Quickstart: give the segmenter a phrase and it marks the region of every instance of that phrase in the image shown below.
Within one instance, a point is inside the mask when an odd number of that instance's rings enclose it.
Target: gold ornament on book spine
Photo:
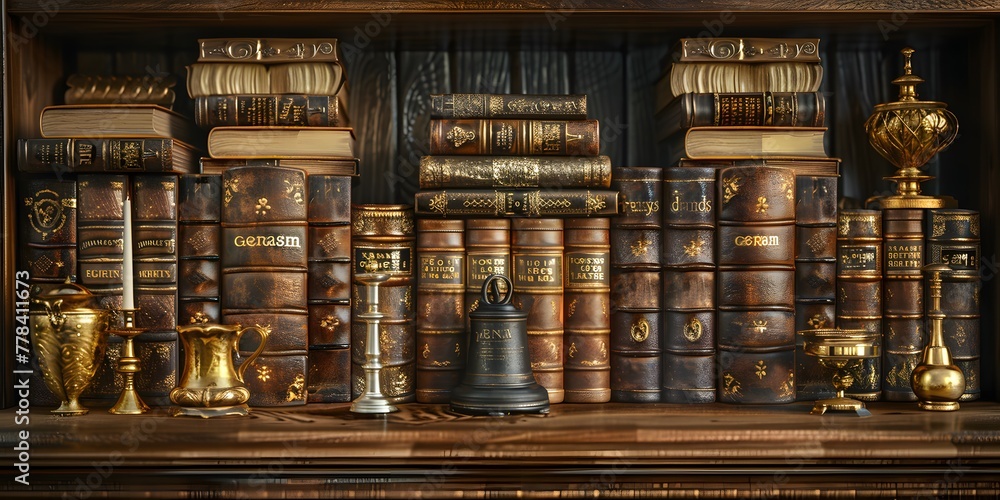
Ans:
[[[919,184],[934,177],[922,174],[920,169],[932,158],[951,144],[958,132],[958,121],[943,102],[918,100],[915,87],[925,80],[912,73],[911,60],[913,48],[902,49],[905,61],[903,75],[895,79],[892,83],[899,86],[899,100],[876,105],[873,113],[864,124],[871,146],[898,169],[894,175],[884,178],[897,183],[896,194],[878,199],[882,208],[942,208],[956,205],[955,200],[949,197],[922,195]]]
[[[408,236],[413,234],[414,223],[412,207],[407,205],[354,205],[352,208],[353,234],[363,236]]]

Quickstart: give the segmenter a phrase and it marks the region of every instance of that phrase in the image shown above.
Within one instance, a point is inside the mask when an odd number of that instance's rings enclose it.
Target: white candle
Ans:
[[[123,270],[122,274],[123,282],[123,309],[135,309],[134,296],[133,269],[132,250],[132,230],[131,199],[126,188],[123,210],[124,218],[123,249]]]

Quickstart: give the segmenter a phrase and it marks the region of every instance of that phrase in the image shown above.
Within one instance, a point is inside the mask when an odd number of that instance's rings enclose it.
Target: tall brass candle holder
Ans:
[[[871,146],[898,169],[895,174],[884,178],[897,183],[896,195],[878,198],[882,208],[890,209],[903,208],[923,209],[952,207],[958,205],[952,197],[921,195],[920,183],[933,178],[921,172],[921,168],[939,152],[952,143],[958,133],[958,121],[943,102],[918,100],[915,87],[925,80],[912,73],[911,59],[914,49],[906,48],[901,51],[905,60],[903,75],[891,81],[900,87],[898,101],[875,105],[873,113],[864,124]]]
[[[922,361],[913,370],[911,376],[911,386],[919,401],[918,405],[921,409],[935,411],[952,411],[960,409],[958,400],[964,392],[966,383],[964,374],[952,361],[950,352],[943,339],[943,323],[945,316],[940,307],[942,283],[941,274],[952,270],[947,264],[938,263],[924,266],[922,270],[930,275],[931,310],[927,314],[931,321],[931,335],[928,345],[924,348]]]
[[[398,411],[396,407],[390,403],[381,390],[380,383],[380,375],[382,367],[381,356],[381,345],[379,335],[380,320],[384,315],[378,311],[379,302],[378,295],[379,285],[389,279],[389,275],[385,273],[364,273],[355,275],[355,280],[363,285],[367,310],[356,317],[366,324],[366,361],[363,367],[365,374],[365,390],[352,404],[350,410],[355,413],[370,414],[383,414]]]
[[[861,417],[871,416],[863,402],[845,396],[845,392],[853,383],[854,379],[849,370],[859,365],[863,359],[878,357],[881,353],[876,342],[876,334],[863,329],[815,329],[800,332],[804,340],[804,349],[807,355],[815,356],[823,367],[834,369],[833,384],[836,391],[836,397],[816,401],[811,413],[822,416],[827,410],[852,412]]]
[[[124,415],[136,415],[146,413],[150,407],[143,402],[135,388],[134,379],[137,372],[141,371],[139,364],[139,359],[135,354],[133,339],[147,329],[135,327],[135,316],[137,309],[120,309],[123,327],[110,329],[109,333],[122,337],[124,341],[116,369],[124,378],[124,387],[116,403],[108,411],[113,414]]]

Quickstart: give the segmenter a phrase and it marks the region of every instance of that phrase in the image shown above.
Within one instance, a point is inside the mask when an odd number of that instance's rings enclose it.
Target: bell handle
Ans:
[[[484,282],[481,291],[481,302],[485,304],[502,305],[509,304],[512,296],[512,282],[507,276],[498,274],[491,274]],[[499,287],[498,280],[505,283],[507,292],[506,295],[502,295]],[[490,300],[490,292],[497,298],[498,302],[494,302]]]
[[[263,327],[259,325],[244,327],[238,331],[236,337],[236,342],[238,346],[243,334],[248,331],[252,330],[258,333],[261,337],[261,341],[256,350],[239,366],[237,373],[237,378],[240,383],[244,383],[244,373],[248,366],[254,362],[257,357],[261,354],[265,347],[270,333],[270,327]]]

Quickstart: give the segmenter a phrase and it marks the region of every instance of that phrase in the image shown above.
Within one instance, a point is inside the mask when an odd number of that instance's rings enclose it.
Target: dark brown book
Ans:
[[[194,99],[194,118],[197,125],[206,129],[218,126],[324,126],[328,127],[347,126],[347,121],[341,115],[338,96],[334,95],[311,95],[289,94],[256,95],[239,94],[235,95],[221,95],[201,96]]]
[[[570,188],[572,189],[539,189],[501,190],[479,189],[429,190],[420,191],[415,194],[415,210],[418,215],[453,217],[559,217],[604,216],[617,214],[618,204],[618,192],[614,190]]]
[[[697,159],[683,158],[677,161],[677,167],[714,168],[718,169],[742,166],[753,166],[786,168],[792,170],[796,176],[815,176],[838,177],[841,160],[835,158],[763,158],[749,159],[745,158],[737,159]]]
[[[917,401],[911,386],[911,371],[920,363],[927,336],[924,322],[923,279],[921,268],[924,264],[924,209],[884,209],[882,213],[884,273],[882,311],[883,353],[882,377],[883,381],[883,398],[889,401]]]
[[[659,135],[667,137],[684,129],[697,126],[758,126],[823,127],[825,122],[825,98],[821,92],[750,92],[746,93],[688,93],[680,95],[671,101],[658,117]]]
[[[795,274],[794,265],[795,223],[795,175],[787,169],[763,167],[734,167],[720,170],[718,174],[717,251],[717,337],[718,361],[717,366],[718,400],[729,403],[752,404],[787,403],[795,400],[794,357],[795,344],[794,315]]]
[[[220,302],[223,323],[257,325],[270,331],[263,353],[248,370],[244,380],[251,394],[250,406],[285,406],[306,404],[306,390],[308,330],[307,273],[307,190],[305,173],[301,170],[276,167],[236,167],[222,173],[221,242],[222,250],[220,262],[222,280]],[[241,356],[250,356],[260,340],[247,336],[240,342]]]
[[[199,152],[191,146],[176,139],[150,138],[62,138],[52,139],[35,138],[31,139],[19,139],[17,144],[18,170],[22,172],[39,173],[97,173],[170,172],[181,173],[197,171]]]
[[[614,169],[612,187],[621,193],[621,214],[611,220],[610,236],[611,290],[611,312],[610,353],[612,401],[631,403],[660,402],[662,373],[661,354],[661,271],[662,205],[663,171],[656,167],[618,167]]]
[[[207,323],[219,323],[221,319],[219,301],[221,278],[220,263],[221,247],[220,236],[221,206],[222,202],[221,175],[184,174],[178,178],[178,302],[178,324]]]
[[[610,340],[610,220],[606,218],[587,218],[583,219],[569,219],[564,222],[564,241],[565,249],[563,258],[564,294],[564,375],[565,403],[596,403],[607,402],[611,399],[609,346]]]
[[[308,346],[309,354],[308,399],[310,403],[350,402],[350,343],[351,321],[350,315],[351,279],[351,177],[340,175],[307,175],[308,198],[307,203],[308,237]],[[327,363],[342,361],[344,366],[331,367]]]
[[[801,176],[796,176],[795,281],[796,332],[823,327],[832,329],[835,315],[837,258],[836,254],[838,178],[831,176]],[[806,355],[801,336],[796,335],[796,374],[797,396],[798,400],[811,401],[834,396],[828,375],[815,357]],[[856,391],[861,391],[865,384],[857,381],[858,385],[851,388]]]
[[[216,158],[202,157],[200,161],[202,173],[219,175],[229,168],[241,166],[270,166],[301,169],[309,175],[358,176],[358,159],[331,159],[309,158]]]
[[[663,234],[662,242],[663,286],[663,358],[662,401],[670,403],[708,403],[716,401],[715,271],[715,222],[718,203],[716,196],[716,170],[712,168],[672,168],[665,169],[663,186],[664,198],[662,206]]]
[[[380,383],[383,394],[393,403],[413,402],[415,398],[416,369],[414,264],[416,255],[413,211],[410,205],[361,204],[352,206],[352,274],[377,272],[389,274],[389,279],[379,286],[379,311],[384,315],[380,321],[381,369]],[[356,317],[367,309],[360,283],[354,282],[352,296],[352,316],[351,357],[352,397],[359,397],[365,391],[365,378],[363,366],[365,362],[367,324]]]
[[[432,119],[430,123],[430,155],[520,155],[595,156],[599,154],[599,133],[597,120],[532,120],[510,119]]]
[[[537,382],[548,391],[549,403],[562,403],[565,397],[564,382],[564,320],[563,269],[564,225],[562,219],[541,218],[537,219],[515,219],[511,221],[511,240],[513,304],[527,315],[528,350],[534,375]]]
[[[981,344],[981,304],[980,297],[983,279],[980,270],[981,247],[980,216],[978,211],[963,209],[933,209],[927,211],[926,242],[926,263],[943,263],[951,266],[952,271],[943,275],[941,309],[945,316],[943,323],[945,339],[954,363],[962,369],[966,382],[966,389],[959,401],[977,400],[981,397],[980,372]],[[925,285],[925,296],[929,296],[929,291]],[[930,303],[925,305],[929,312]]]
[[[466,349],[467,343],[465,304],[466,279],[465,244],[465,223],[461,220],[433,220],[423,219],[417,221],[416,242],[417,257],[416,312],[416,401],[424,403],[446,403],[450,401],[451,391],[461,382],[467,355]]]
[[[509,219],[466,219],[465,224],[465,238],[466,256],[465,260],[467,265],[465,303],[466,331],[472,327],[468,314],[478,309],[482,286],[490,275],[495,274],[511,277],[511,266],[510,231],[511,223]]]
[[[572,187],[609,188],[611,180],[611,160],[606,156],[436,156],[425,156],[420,159],[419,172],[419,185],[421,189],[465,188],[535,188],[539,187],[568,188]]]
[[[882,215],[878,210],[840,210],[838,215],[837,234],[837,263],[836,324],[839,328],[860,329],[875,333],[878,345],[883,346],[882,323],[882,306],[883,302],[882,285],[883,272]],[[852,396],[871,401],[881,398],[882,384],[882,357],[877,357],[863,362],[851,372],[855,380],[848,392]]]
[[[489,94],[457,94],[431,94],[431,118],[514,118],[562,119],[569,120],[587,118],[587,95]]]

